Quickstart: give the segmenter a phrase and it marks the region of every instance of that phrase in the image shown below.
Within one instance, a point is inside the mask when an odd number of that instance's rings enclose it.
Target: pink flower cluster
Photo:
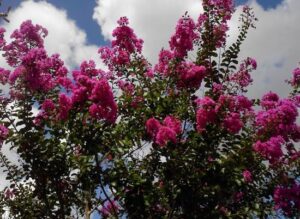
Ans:
[[[171,71],[171,62],[174,58],[174,53],[168,50],[162,49],[159,54],[159,59],[158,64],[155,65],[154,70],[155,71],[160,73],[165,76],[169,76]]]
[[[251,183],[253,181],[253,177],[251,172],[248,170],[244,170],[242,176],[243,174],[244,181],[247,183]]]
[[[60,60],[59,56],[55,54],[50,57],[47,56],[46,51],[42,48],[37,48],[29,51],[22,59],[21,64],[12,74],[10,78],[10,83],[14,84],[16,80],[21,77],[24,81],[25,85],[32,91],[37,91],[37,90],[46,92],[50,90],[58,84],[60,78],[64,78],[67,74],[67,70],[64,66],[63,60]]]
[[[213,36],[208,39],[202,39],[206,42],[203,43],[209,43],[213,42],[217,49],[223,46],[226,40],[226,32],[227,32],[229,28],[228,29],[227,21],[231,18],[232,14],[234,11],[234,5],[232,0],[204,0],[203,2],[203,6],[205,10],[209,9],[209,13],[207,12],[204,13],[199,16],[198,21],[197,27],[201,30],[203,27],[209,23],[210,24],[213,31]]]
[[[296,119],[298,115],[297,105],[292,100],[288,99],[284,99],[280,100],[277,94],[270,92],[262,97],[260,104],[263,109],[257,113],[255,122],[256,124],[258,137],[264,139],[263,141],[259,140],[253,145],[254,150],[262,156],[270,161],[270,163],[274,163],[278,162],[283,155],[283,152],[281,147],[284,143],[289,141],[291,139],[296,142],[300,140],[300,128],[296,123]]]
[[[207,125],[217,123],[217,113],[220,119],[224,118],[221,124],[229,133],[235,134],[239,132],[244,125],[241,116],[246,116],[252,112],[252,103],[247,97],[243,96],[220,95],[217,102],[216,102],[209,97],[205,97],[202,99],[195,100],[198,106],[196,117],[197,123],[197,131],[201,133],[201,132],[205,131]]]
[[[128,94],[132,95],[134,91],[135,87],[133,83],[123,80],[120,80],[117,82],[120,89],[127,94]]]
[[[66,78],[61,83],[68,93],[59,93],[58,102],[56,105],[51,99],[46,99],[41,105],[41,110],[35,121],[37,125],[40,124],[41,120],[47,118],[51,115],[55,116],[55,120],[65,120],[68,118],[70,109],[81,110],[87,106],[89,114],[93,119],[104,120],[110,123],[114,123],[117,117],[117,105],[114,99],[112,90],[106,77],[106,73],[103,71],[95,68],[95,64],[92,60],[88,62],[84,61],[81,65],[79,70],[73,70],[73,76],[74,82],[73,82]]]
[[[189,61],[182,61],[172,67],[172,61],[174,60],[175,56],[173,52],[166,50],[161,50],[161,51],[159,55],[159,61],[157,65],[156,64],[154,70],[160,73],[166,77],[171,75],[172,70],[175,70],[176,74],[177,75],[172,75],[173,77],[177,77],[178,81],[177,86],[179,88],[196,88],[196,89],[200,87],[202,81],[206,74],[206,68],[203,66],[199,66]]]
[[[156,118],[151,118],[147,120],[146,125],[146,129],[149,135],[154,139],[156,144],[160,145],[162,147],[166,145],[169,141],[176,143],[177,139],[176,140],[177,135],[181,133],[182,129],[181,128],[181,121],[176,118],[172,116],[167,116],[164,120],[162,125],[158,120],[154,119]]]
[[[36,125],[40,125],[42,121],[43,120],[48,118],[50,114],[51,115],[54,112],[56,107],[54,103],[51,99],[46,99],[41,105],[41,110],[37,116],[36,117],[34,121],[34,122]]]
[[[171,50],[174,52],[174,56],[178,58],[183,58],[188,55],[187,54],[189,50],[190,52],[193,48],[193,44],[195,40],[199,37],[196,31],[196,26],[193,20],[189,17],[184,17],[178,20],[177,24],[175,34],[172,36],[169,42]]]
[[[275,136],[277,137],[272,137],[267,141],[263,142],[259,140],[253,145],[253,149],[263,157],[269,160],[271,164],[278,162],[283,155],[283,153],[281,147],[285,142],[285,140],[280,136]]]
[[[223,125],[225,128],[225,129],[229,131],[229,132],[234,134],[239,132],[244,125],[242,121],[241,120],[240,114],[235,112],[231,112],[224,118]]]
[[[12,34],[11,37],[13,40],[10,44],[4,45],[2,49],[3,49],[4,53],[3,55],[6,59],[8,64],[13,67],[17,67],[20,63],[22,61],[22,57],[26,54],[33,48],[43,48],[44,46],[44,42],[43,38],[47,37],[48,32],[46,29],[39,25],[33,25],[31,21],[29,20],[27,21],[26,21],[21,24],[20,29],[15,30]]]
[[[58,118],[61,120],[66,120],[68,117],[69,112],[72,108],[72,99],[65,94],[64,93],[60,93],[62,94],[59,94],[59,111]]]
[[[9,133],[9,131],[4,125],[0,125],[0,144],[2,145],[4,140],[6,139]]]
[[[244,88],[246,87],[253,82],[253,81],[249,73],[257,68],[257,64],[255,60],[251,58],[247,58],[240,66],[240,67],[239,71],[230,76],[230,80],[238,85],[242,88]]]
[[[261,103],[263,110],[259,111],[256,116],[256,125],[258,129],[258,135],[268,136],[269,137],[281,135],[286,141],[290,138],[297,142],[300,138],[300,132],[299,128],[295,122],[298,115],[297,106],[292,100],[288,99],[284,99],[280,100],[276,94],[272,93],[268,93],[262,98]]]
[[[177,70],[179,74],[179,79],[177,85],[178,87],[191,88],[196,88],[196,89],[200,87],[202,81],[206,74],[206,68],[203,66],[198,66],[196,65],[192,62],[182,62],[177,68]]]
[[[299,86],[300,82],[300,68],[297,68],[293,70],[293,79],[291,80],[291,84],[294,86]]]
[[[129,23],[127,17],[121,17],[118,21],[119,26],[113,30],[113,37],[115,37],[111,44],[111,48],[106,46],[99,48],[98,52],[99,52],[100,56],[104,63],[108,66],[111,71],[115,70],[116,67],[121,66],[125,66],[129,64],[130,60],[131,54],[136,53],[141,53],[143,42],[143,40],[137,38],[132,28],[128,26]]]
[[[274,194],[273,197],[275,204],[275,210],[282,209],[286,216],[291,216],[293,209],[296,210],[300,210],[300,186],[298,183],[294,182],[290,187],[279,186],[275,188]]]
[[[92,61],[88,62],[83,62],[79,71],[73,71],[73,75],[75,83],[72,88],[72,93],[71,97],[73,105],[81,106],[87,101],[91,101],[92,103],[89,107],[89,112],[91,117],[99,120],[103,119],[111,123],[115,122],[117,115],[117,105],[114,99],[113,93],[111,88],[106,78],[104,72],[95,68],[95,63]]]
[[[4,85],[7,84],[9,77],[11,72],[8,70],[1,68],[0,69],[0,83]]]
[[[219,48],[223,46],[226,40],[226,33],[229,29],[228,25],[226,24],[228,23],[222,23],[218,25],[214,25],[213,28],[213,34],[215,39],[216,47]]]
[[[38,25],[33,25],[30,21],[26,21],[21,24],[20,29],[15,30],[11,36],[12,42],[3,46],[2,45],[3,55],[10,66],[15,67],[14,71],[10,73],[9,71],[1,69],[0,74],[1,83],[5,84],[8,82],[12,85],[17,86],[17,81],[20,80],[19,88],[23,88],[25,86],[32,91],[41,91],[46,92],[50,90],[59,83],[60,78],[65,78],[67,74],[67,70],[64,66],[64,64],[57,54],[48,57],[43,44],[43,39],[47,34],[47,30]]]
[[[211,11],[215,14],[217,14],[222,17],[223,17],[223,20],[229,20],[231,17],[231,15],[234,11],[234,4],[233,0],[203,0],[203,7],[209,7],[213,9],[215,9]]]
[[[209,97],[205,97],[202,99],[198,99],[197,102],[198,107],[201,107],[197,110],[196,117],[197,127],[197,131],[201,133],[201,132],[205,131],[207,125],[211,123],[214,123],[216,119],[217,113],[215,109],[216,105],[215,101],[213,100]]]

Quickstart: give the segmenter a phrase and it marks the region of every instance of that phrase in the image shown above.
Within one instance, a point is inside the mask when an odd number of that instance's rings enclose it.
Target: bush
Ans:
[[[94,61],[84,61],[78,70],[74,70],[71,75],[57,54],[49,56],[44,48],[44,39],[47,35],[46,29],[27,20],[11,36],[11,42],[4,41],[4,29],[0,30],[0,46],[4,57],[13,70],[0,69],[0,83],[9,86],[9,93],[2,93],[0,114],[1,118],[0,133],[1,143],[18,153],[19,165],[12,164],[1,152],[0,163],[5,169],[10,185],[1,192],[0,212],[8,211],[11,218],[88,218],[93,214],[100,214],[105,218],[225,218],[264,217],[281,214],[291,217],[299,217],[300,204],[299,161],[300,154],[296,144],[300,138],[300,130],[296,122],[299,103],[300,68],[295,69],[293,77],[289,82],[294,89],[288,98],[280,99],[276,93],[267,93],[260,99],[250,99],[246,96],[247,86],[252,83],[251,74],[258,66],[252,57],[239,62],[238,57],[241,45],[250,29],[254,27],[256,19],[251,9],[245,5],[240,19],[241,24],[237,41],[230,46],[226,46],[227,23],[234,11],[233,1],[203,0],[204,11],[196,22],[186,14],[178,21],[175,31],[170,40],[170,49],[161,49],[157,65],[152,66],[142,54],[143,41],[136,36],[126,17],[119,18],[118,26],[113,32],[114,39],[109,47],[100,48],[99,53],[108,70],[96,69]]]

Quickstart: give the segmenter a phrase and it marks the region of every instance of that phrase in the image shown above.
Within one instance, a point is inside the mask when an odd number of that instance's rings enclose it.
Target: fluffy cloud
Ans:
[[[250,31],[246,40],[242,47],[241,57],[245,58],[249,56],[257,59],[258,63],[258,67],[257,71],[253,72],[254,84],[249,91],[249,95],[256,97],[261,96],[262,94],[271,90],[278,92],[283,97],[288,95],[290,88],[284,81],[291,78],[291,72],[298,64],[300,60],[300,48],[298,40],[300,37],[300,29],[299,25],[295,25],[300,19],[299,8],[300,10],[300,1],[296,0],[285,0],[274,9],[264,10],[256,1],[252,1],[250,4],[254,9],[255,13],[259,20],[256,25],[256,29]],[[232,24],[237,23],[237,15]],[[242,11],[239,7],[237,12]]]
[[[257,59],[259,67],[253,74],[254,84],[249,91],[250,97],[260,97],[262,94],[271,90],[277,91],[280,95],[284,96],[288,95],[289,87],[284,84],[284,80],[290,78],[291,72],[300,60],[300,49],[298,41],[300,34],[300,30],[299,26],[295,25],[300,19],[300,1],[296,0],[285,0],[274,9],[265,10],[255,1],[249,1],[250,6],[254,8],[255,13],[259,19],[256,30],[251,30],[245,43],[242,48],[241,57],[245,58],[249,56]],[[150,1],[146,0],[97,0],[97,7],[95,7],[93,17],[101,27],[103,36],[107,39],[111,39],[111,33],[116,24],[117,19],[121,16],[127,16],[130,20],[131,25],[134,29],[138,36],[145,40],[144,49],[144,54],[154,64],[157,60],[157,54],[162,47],[168,47],[168,41],[170,36],[173,32],[177,19],[187,10],[191,17],[196,18],[202,10],[201,0],[154,0]],[[229,42],[233,42],[237,35],[238,17],[242,9],[238,7],[233,19],[230,23],[230,35]]]
[[[23,21],[30,19],[33,23],[42,25],[43,27],[47,28],[49,33],[45,41],[45,46],[49,54],[59,53],[68,67],[74,67],[79,65],[84,59],[90,59],[99,60],[97,53],[97,46],[87,44],[86,33],[77,27],[74,21],[68,18],[66,11],[57,8],[51,4],[44,1],[38,1],[29,0],[21,3],[19,7],[18,7],[9,14],[10,23],[5,23],[4,27],[10,34],[14,29],[18,28]]]

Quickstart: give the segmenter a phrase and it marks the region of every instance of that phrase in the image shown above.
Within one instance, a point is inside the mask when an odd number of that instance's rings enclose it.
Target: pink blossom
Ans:
[[[246,62],[247,66],[251,66],[255,71],[257,67],[257,63],[255,59],[248,57],[245,62]]]
[[[188,51],[191,51],[193,48],[193,44],[194,40],[198,38],[198,35],[195,30],[196,30],[196,26],[194,22],[191,18],[187,17],[184,17],[180,19],[179,20],[176,27],[176,31],[174,35],[171,38],[169,42],[171,50],[174,51],[174,55],[179,58],[182,58],[186,56]]]
[[[231,76],[230,79],[232,81],[239,85],[239,86],[243,88],[246,87],[252,83],[253,81],[248,71],[249,70],[239,70],[239,71]]]
[[[237,202],[241,202],[244,196],[244,193],[242,192],[236,192],[234,195],[234,201]]]
[[[211,109],[198,109],[196,115],[197,127],[197,131],[200,133],[204,131],[205,131],[206,126],[210,123],[212,123],[214,122],[216,118],[216,114],[215,110]]]
[[[43,39],[47,36],[48,32],[46,29],[39,25],[33,25],[31,21],[30,20],[23,22],[20,27],[20,29],[15,30],[10,37],[14,40],[9,44],[8,44],[3,47],[4,53],[3,55],[6,59],[8,64],[13,67],[17,67],[20,64],[22,57],[32,49],[35,48],[43,48],[44,46],[44,41]]]
[[[223,91],[223,85],[221,84],[215,83],[214,81],[213,86],[213,92],[221,94]]]
[[[225,118],[223,122],[224,127],[230,132],[230,133],[235,134],[239,132],[243,126],[243,122],[241,121],[239,113],[235,113],[233,112],[229,114],[225,117]]]
[[[25,68],[22,66],[20,66],[16,68],[9,76],[8,80],[11,85],[13,85],[16,81],[23,73],[24,71],[25,73]]]
[[[239,72],[237,72],[230,76],[230,81],[234,82],[242,88],[244,88],[251,84],[253,81],[250,74],[248,73],[257,68],[257,64],[255,59],[248,57],[247,59],[242,62],[238,71]]]
[[[59,111],[58,118],[61,120],[66,120],[68,116],[70,109],[71,111],[72,105],[72,101],[66,94],[62,93],[60,94],[59,95]]]
[[[58,84],[65,88],[68,92],[69,91],[73,88],[72,80],[71,82],[70,78],[64,77],[57,77],[56,81],[57,83]]]
[[[113,49],[112,51],[113,55],[111,56],[111,60],[113,65],[121,66],[124,65],[128,65],[130,62],[130,53],[128,51],[124,50],[117,49]]]
[[[120,80],[116,83],[118,83],[119,88],[123,91],[128,94],[133,94],[135,88],[134,84],[127,81],[121,80]]]
[[[229,28],[227,24],[226,23],[222,23],[218,25],[215,25],[213,28],[213,32],[215,39],[216,48],[219,48],[223,46],[226,40],[227,34],[226,36],[226,32],[227,32]]]
[[[12,189],[6,188],[4,194],[5,199],[12,199],[15,195],[15,191],[16,193],[15,189]]]
[[[177,143],[176,136],[181,133],[181,121],[178,119],[172,116],[168,116],[164,119],[163,124],[165,125],[162,125],[159,121],[154,118],[151,118],[147,120],[146,125],[146,129],[153,139],[155,139],[155,143],[156,143],[161,146],[165,146],[166,145],[168,141],[172,141],[173,143]]]
[[[71,88],[72,94],[71,98],[73,103],[81,107],[89,101],[93,102],[89,106],[89,113],[92,118],[99,120],[106,120],[107,122],[114,123],[117,117],[117,105],[114,99],[113,93],[108,81],[106,77],[107,75],[104,71],[97,69],[93,60],[88,62],[83,62],[80,67],[80,70],[73,71],[73,76],[75,83]]]
[[[201,133],[202,132],[204,131],[206,127],[209,123],[213,123],[215,120],[217,115],[215,109],[216,104],[214,100],[213,100],[209,97],[205,96],[205,97],[201,99],[197,99],[196,102],[199,108],[197,111],[196,115],[197,127],[197,131]]]
[[[185,62],[187,63],[182,63],[178,68],[180,76],[180,81],[179,79],[178,85],[179,87],[194,88],[199,88],[204,77],[206,73],[206,68],[203,66],[196,66],[194,63],[190,62]]]
[[[290,186],[286,187],[287,186],[278,186],[275,188],[273,197],[275,204],[275,210],[282,209],[285,215],[290,216],[291,216],[293,209],[298,210],[300,210],[300,185],[295,182]]]
[[[268,103],[268,108],[264,110],[258,112],[256,116],[256,124],[258,128],[258,135],[266,135],[266,134],[271,136],[282,135],[286,139],[293,136],[297,136],[299,131],[297,125],[295,124],[298,113],[297,108],[295,104],[292,100],[284,99],[277,102],[273,103],[273,108],[269,108],[271,103]],[[263,103],[266,107],[266,101],[268,100],[263,100]]]
[[[155,142],[162,147],[164,146],[170,141],[174,143],[176,143],[177,142],[176,137],[176,132],[171,128],[165,126],[161,126],[163,127],[160,127],[156,136]]]
[[[232,14],[234,10],[234,4],[233,0],[206,0],[204,1],[203,2],[203,7],[207,7],[205,6],[211,7],[215,7],[215,13],[218,13],[218,15],[223,17],[223,22],[230,19]]]
[[[281,145],[286,142],[285,141],[282,136],[275,136],[277,137],[272,137],[267,141],[263,142],[259,140],[253,145],[253,149],[263,157],[269,160],[271,162],[269,163],[274,163],[278,161],[283,155],[283,151],[282,153]]]
[[[206,21],[208,21],[208,18],[206,14],[200,14],[197,21],[198,21],[197,26],[199,28],[201,28]]]
[[[260,104],[263,108],[268,109],[274,108],[277,104],[278,100],[279,102],[279,97],[276,93],[270,92],[266,94],[262,97]]]
[[[243,177],[245,182],[248,183],[249,183],[253,181],[252,174],[249,170],[244,170],[243,173]]]
[[[7,84],[9,78],[10,72],[11,71],[1,68],[0,69],[0,83],[4,85]]]
[[[73,88],[72,93],[73,91],[72,96],[72,101],[74,104],[77,103],[81,104],[85,102],[88,98],[88,88],[83,86],[79,86],[75,88]]]
[[[162,126],[158,120],[154,118],[151,118],[147,120],[146,125],[146,129],[149,135],[150,134],[154,139],[155,137],[158,132],[160,127]]]
[[[236,107],[235,107],[237,111],[250,111],[254,110],[252,108],[253,104],[251,100],[249,100],[246,96],[240,95],[239,95],[235,97],[236,105]]]
[[[199,98],[195,101],[198,107],[204,108],[207,109],[211,109],[215,107],[216,103],[214,100],[207,96],[206,96],[202,98]]]
[[[148,68],[146,72],[145,71],[145,76],[149,78],[154,78],[154,72],[152,68]]]
[[[300,80],[300,68],[297,68],[293,70],[293,77],[291,83],[293,86],[299,86]]]
[[[110,68],[113,66],[110,66],[110,62],[112,54],[111,49],[107,46],[102,46],[104,47],[100,47],[98,51],[98,52],[100,55],[100,57],[105,64]]]
[[[8,127],[7,129],[4,125],[0,125],[0,144],[4,143],[3,142],[7,137],[9,133]]]
[[[46,112],[51,111],[55,109],[55,106],[52,100],[51,99],[47,99],[42,103],[41,108]]]
[[[174,55],[171,51],[165,50],[164,49],[160,51],[159,56],[159,61],[157,65],[155,65],[154,70],[164,75],[164,76],[168,76],[170,73],[170,68],[169,66],[171,62],[174,57]]]
[[[172,129],[176,134],[180,134],[181,132],[181,121],[176,118],[172,116],[167,116],[164,120],[163,122],[165,126],[166,126]]]
[[[123,17],[121,17],[118,22],[119,26],[115,29],[114,29],[112,34],[115,38],[112,42],[112,48],[117,47],[121,50],[125,50],[131,54],[135,51],[140,53],[142,49],[143,40],[137,38],[137,37],[133,31],[128,25],[129,23],[127,18]]]

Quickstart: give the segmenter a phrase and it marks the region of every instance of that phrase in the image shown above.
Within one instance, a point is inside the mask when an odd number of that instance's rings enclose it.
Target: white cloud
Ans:
[[[252,73],[254,80],[254,85],[250,88],[249,93],[252,96],[261,96],[262,94],[271,90],[278,92],[283,97],[288,95],[290,88],[284,81],[291,78],[293,69],[297,66],[300,60],[300,48],[299,44],[300,32],[300,26],[296,24],[299,22],[300,18],[299,9],[300,11],[300,1],[296,0],[285,0],[274,9],[264,10],[256,1],[252,1],[250,4],[259,20],[256,25],[256,29],[250,31],[246,40],[242,47],[241,57],[245,58],[249,56],[257,59],[258,67],[257,71]],[[237,12],[241,11],[240,7]]]
[[[265,10],[255,1],[250,1],[250,5],[254,8],[255,13],[259,19],[256,30],[251,30],[246,41],[242,47],[241,57],[245,58],[249,56],[257,59],[258,63],[258,67],[257,71],[253,72],[254,84],[249,91],[249,95],[253,97],[260,97],[262,94],[271,90],[277,91],[280,95],[285,96],[288,94],[289,88],[283,81],[291,77],[291,72],[300,60],[300,48],[298,41],[300,37],[300,26],[297,25],[300,19],[300,0],[285,0],[274,9]],[[190,17],[197,18],[202,9],[201,0],[154,0],[150,1],[146,0],[97,0],[98,5],[95,7],[93,17],[101,27],[103,36],[107,39],[111,39],[111,33],[115,26],[118,18],[122,16],[127,16],[137,35],[145,40],[144,49],[144,54],[152,63],[156,63],[159,50],[163,47],[168,47],[168,42],[169,38],[173,32],[178,19],[185,11],[189,11]],[[242,9],[239,6],[230,24],[231,29],[230,33],[231,37],[228,41],[232,42],[237,35],[238,16]]]
[[[49,54],[59,53],[68,67],[74,67],[79,65],[84,60],[93,59],[98,62],[98,65],[101,65],[97,51],[97,45],[88,45],[85,32],[76,26],[75,22],[73,20],[69,19],[65,10],[59,9],[45,1],[37,1],[29,0],[21,3],[19,7],[18,7],[9,14],[10,23],[5,23],[4,27],[7,31],[9,33],[18,28],[23,21],[31,19],[34,24],[39,24],[48,29],[49,33],[45,41],[45,47]]]

